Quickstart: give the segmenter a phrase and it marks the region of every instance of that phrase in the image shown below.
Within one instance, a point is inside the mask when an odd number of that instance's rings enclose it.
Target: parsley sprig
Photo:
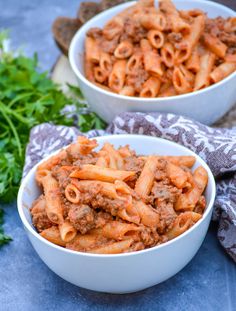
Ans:
[[[87,131],[93,128],[102,128],[106,125],[95,113],[87,111],[84,113],[85,108],[87,107],[79,89],[74,87],[70,90],[75,94],[80,95],[70,97],[62,92],[57,85],[50,80],[47,73],[38,71],[38,62],[36,53],[32,59],[21,54],[15,55],[13,53],[4,51],[4,41],[7,36],[5,32],[0,32],[0,201],[9,202],[16,198],[17,193],[22,175],[22,171],[24,163],[25,149],[28,142],[30,129],[36,125],[45,122],[53,122],[54,124],[71,125],[75,125],[79,126],[81,131]],[[77,120],[73,119],[64,107],[68,105],[73,105],[76,111],[79,116]],[[5,236],[0,226],[0,244],[1,245],[8,242],[9,238]],[[0,210],[0,225],[2,220],[2,210]],[[83,114],[79,115],[82,108]]]

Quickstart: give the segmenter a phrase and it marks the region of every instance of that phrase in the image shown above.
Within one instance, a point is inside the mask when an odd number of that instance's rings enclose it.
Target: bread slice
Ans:
[[[90,19],[96,15],[100,12],[101,12],[101,7],[100,3],[92,2],[82,2],[80,5],[79,9],[77,13],[77,18],[83,23],[87,22]]]
[[[54,22],[52,26],[52,30],[55,41],[57,44],[59,48],[63,53],[64,55],[68,56],[68,52],[71,40],[79,28],[80,28],[82,24],[80,20],[76,18],[75,19],[66,17],[58,17]]]

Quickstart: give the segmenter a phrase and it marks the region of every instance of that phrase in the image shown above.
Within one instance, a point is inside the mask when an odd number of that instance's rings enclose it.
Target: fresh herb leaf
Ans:
[[[48,78],[47,72],[39,72],[37,54],[32,59],[21,54],[14,56],[14,53],[4,51],[4,46],[3,42],[7,37],[7,32],[0,32],[0,134],[0,201],[9,202],[13,200],[16,196],[22,175],[26,145],[28,142],[30,129],[36,125],[45,122],[52,122],[55,124],[80,126],[80,130],[84,132],[94,128],[104,128],[105,124],[95,113],[88,111],[81,116],[78,114],[88,108],[79,88],[70,85],[70,89],[74,96],[65,95],[53,81]],[[71,114],[64,112],[66,106],[75,106],[75,111],[78,115],[77,119],[71,117]]]
[[[0,246],[4,245],[10,242],[12,239],[8,236],[4,234],[3,226],[2,226],[4,222],[3,215],[4,217],[4,213],[2,209],[0,209]]]

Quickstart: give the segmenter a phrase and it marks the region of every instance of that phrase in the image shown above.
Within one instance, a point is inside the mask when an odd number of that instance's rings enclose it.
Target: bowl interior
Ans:
[[[123,4],[122,4],[108,10],[99,14],[86,23],[76,34],[73,39],[70,47],[69,56],[72,67],[74,71],[78,74],[84,75],[84,44],[86,33],[90,28],[94,27],[98,27],[102,28],[110,19],[126,8],[130,6],[135,3],[135,1]],[[224,17],[235,16],[235,12],[227,7],[221,5],[210,1],[202,0],[172,0],[178,9],[186,10],[193,9],[200,9],[208,13],[208,16],[212,18],[220,16]],[[158,1],[155,1],[156,5],[158,4]]]
[[[135,150],[137,154],[148,155],[152,154],[167,155],[191,155],[196,157],[196,162],[193,168],[194,169],[200,165],[201,165],[207,170],[209,178],[208,184],[205,193],[207,207],[205,211],[202,219],[206,217],[208,213],[211,212],[215,196],[215,185],[214,178],[209,168],[205,162],[198,156],[191,151],[184,147],[175,143],[162,139],[154,137],[149,136],[137,135],[114,135],[110,136],[104,136],[96,138],[98,142],[99,146],[98,148],[102,147],[104,143],[108,141],[116,147],[122,146],[129,144],[131,148]],[[19,191],[18,198],[18,208],[20,216],[25,227],[29,230],[34,234],[36,234],[36,231],[32,223],[30,212],[29,210],[33,202],[42,192],[36,183],[35,179],[35,175],[36,167],[34,167],[23,180]],[[195,225],[197,226],[201,220]]]

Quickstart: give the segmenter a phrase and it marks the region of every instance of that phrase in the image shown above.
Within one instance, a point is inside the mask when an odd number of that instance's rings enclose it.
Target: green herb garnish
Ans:
[[[3,217],[4,213],[2,209],[0,209],[0,246],[1,246],[10,242],[12,239],[8,236],[4,234],[4,231],[2,226],[4,221],[3,222]]]
[[[104,122],[94,113],[89,112],[78,117],[76,124],[74,119],[70,117],[69,113],[62,112],[63,108],[68,105],[74,105],[77,113],[79,113],[87,107],[79,89],[75,87],[69,88],[76,96],[70,97],[62,92],[56,84],[49,79],[47,73],[38,71],[38,63],[36,54],[32,59],[21,54],[14,56],[13,53],[4,51],[4,45],[3,43],[7,36],[7,32],[0,32],[0,201],[9,202],[16,198],[17,193],[22,175],[22,171],[24,163],[26,145],[28,142],[30,129],[36,125],[45,122],[52,122],[55,124],[79,126],[81,131],[87,131],[94,128],[99,129],[105,126]],[[9,237],[4,238],[3,229],[0,229],[0,245],[9,241]]]

